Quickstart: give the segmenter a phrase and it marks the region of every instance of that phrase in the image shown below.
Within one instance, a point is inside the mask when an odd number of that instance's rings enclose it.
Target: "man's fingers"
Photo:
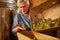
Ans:
[[[19,29],[24,30],[26,30],[26,28],[23,28],[19,27]]]

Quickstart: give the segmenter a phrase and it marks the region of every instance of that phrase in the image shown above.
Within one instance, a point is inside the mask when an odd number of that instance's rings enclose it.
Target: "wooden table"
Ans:
[[[17,34],[18,40],[33,40],[31,39],[35,37],[34,36],[39,40],[60,40],[60,39],[50,36],[40,33],[32,31],[30,32],[26,32],[22,34],[23,33],[18,32]],[[27,34],[32,36],[32,37],[26,36]],[[28,33],[25,35],[23,34]],[[32,32],[32,35],[31,34]]]

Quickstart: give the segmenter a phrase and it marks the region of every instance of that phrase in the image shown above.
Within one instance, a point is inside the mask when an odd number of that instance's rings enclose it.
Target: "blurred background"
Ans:
[[[31,22],[31,26],[36,20],[41,19],[46,19],[51,18],[53,20],[60,17],[60,0],[30,0],[30,5],[31,3],[30,8],[30,12]],[[16,40],[18,39],[14,37],[17,37],[13,35],[11,31],[12,27],[13,19],[13,17],[16,13],[17,8],[16,4],[16,0],[0,0],[0,40]],[[54,36],[60,38],[60,30],[57,31],[55,30],[54,29],[54,33],[50,31],[48,32],[50,33],[42,31],[43,33]],[[58,32],[58,33],[57,34],[57,32]]]
[[[0,40],[11,40],[15,38],[11,38],[14,36],[11,31],[12,24],[13,20],[13,16],[16,11],[15,11],[17,7],[16,6],[16,2],[13,0],[0,0]]]

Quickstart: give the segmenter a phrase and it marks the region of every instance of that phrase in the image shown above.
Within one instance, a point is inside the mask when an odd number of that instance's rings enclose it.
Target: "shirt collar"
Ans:
[[[18,8],[17,13],[22,15],[24,14],[21,14],[20,10]],[[30,14],[29,17],[30,19]],[[29,13],[29,12],[28,11],[28,13]]]
[[[21,11],[18,9],[17,12],[18,13]]]

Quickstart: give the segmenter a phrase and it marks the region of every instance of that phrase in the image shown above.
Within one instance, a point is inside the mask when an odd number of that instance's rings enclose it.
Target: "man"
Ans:
[[[18,8],[17,13],[14,17],[12,29],[13,34],[14,33],[16,33],[20,31],[27,31],[31,30],[30,23],[30,18],[29,11],[29,7],[30,3],[29,5],[29,0],[17,0],[17,6]],[[25,26],[23,28],[20,26]]]

